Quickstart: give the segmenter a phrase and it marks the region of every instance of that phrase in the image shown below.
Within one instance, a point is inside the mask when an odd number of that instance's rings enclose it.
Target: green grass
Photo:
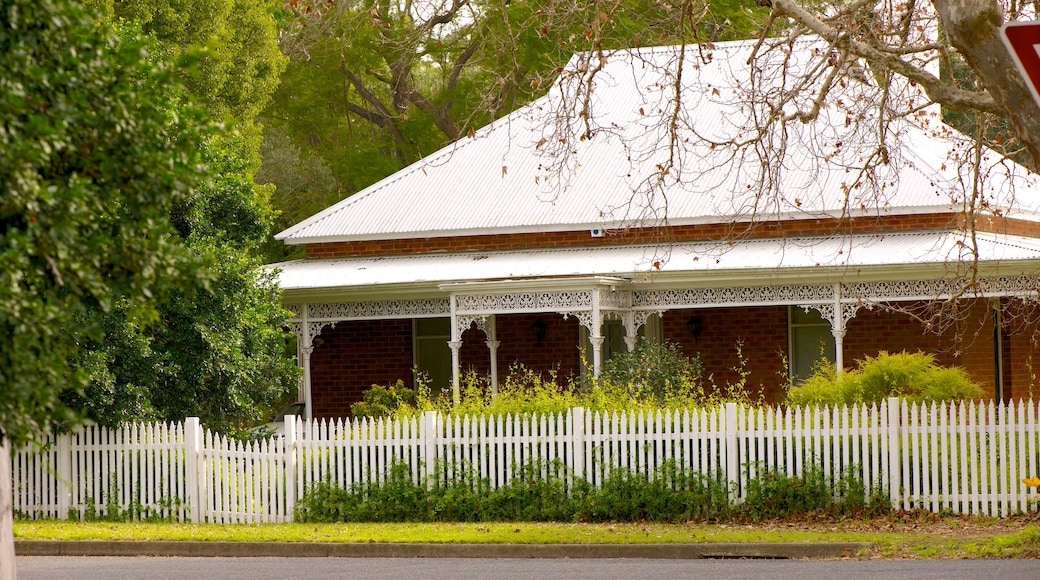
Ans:
[[[957,523],[937,525],[884,526],[883,530],[876,530],[879,526],[867,521],[809,523],[776,523],[769,525],[685,524],[458,523],[384,524],[249,524],[90,523],[45,520],[41,521],[16,521],[14,528],[15,538],[22,540],[78,540],[141,541],[156,540],[179,541],[391,543],[402,542],[431,543],[552,543],[567,544],[753,542],[866,542],[873,546],[860,557],[872,558],[1040,558],[1040,523],[1030,522],[1015,525],[997,524],[989,527],[976,524],[968,534],[959,529]]]
[[[827,534],[825,539],[820,533],[791,531],[779,532],[760,531],[714,525],[632,524],[505,523],[274,524],[195,524],[72,522],[45,520],[15,522],[15,538],[38,540],[161,540],[184,541],[282,542],[479,543],[665,543],[866,541],[864,533]]]

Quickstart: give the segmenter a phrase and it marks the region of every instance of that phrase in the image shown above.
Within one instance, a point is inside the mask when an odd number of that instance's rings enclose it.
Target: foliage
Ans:
[[[195,108],[171,102],[180,92],[175,69],[164,62],[148,62],[144,44],[93,21],[78,5],[66,2],[9,0],[0,9],[0,125],[0,332],[0,416],[4,435],[17,445],[47,427],[51,420],[71,420],[74,415],[58,400],[59,389],[81,390],[85,377],[72,360],[85,340],[101,340],[104,328],[93,320],[80,320],[82,313],[123,308],[135,321],[155,320],[154,297],[181,280],[195,276],[199,262],[179,242],[169,220],[173,207],[190,199],[202,171],[198,150],[208,130]]]
[[[651,400],[662,404],[677,397],[691,401],[699,390],[702,372],[702,367],[699,358],[688,358],[682,353],[679,345],[672,343],[658,343],[641,338],[632,352],[619,353],[606,361],[600,375],[600,380],[627,389],[631,397],[638,400]]]
[[[374,385],[363,393],[363,400],[351,405],[351,413],[355,418],[393,416],[398,414],[405,408],[410,405],[414,407],[416,400],[416,395],[414,390],[405,387],[402,380],[398,380],[396,384],[388,386]]]
[[[805,470],[801,477],[790,476],[781,471],[775,470],[765,471],[755,478],[749,480],[747,495],[743,507],[745,511],[752,520],[773,519],[790,515],[795,515],[824,510],[833,502],[827,482],[821,470],[811,464]]]
[[[662,465],[652,477],[625,469],[616,469],[611,471],[598,490],[586,489],[583,521],[709,521],[728,520],[736,514],[729,497],[729,486],[720,473],[708,475],[681,468],[673,461],[669,460]]]
[[[251,181],[245,160],[237,154],[242,144],[231,136],[212,137],[201,149],[212,178],[199,185],[196,194],[174,208],[170,216],[184,245],[197,255],[211,277],[160,296],[159,324],[142,327],[120,303],[108,312],[89,310],[78,317],[111,330],[113,340],[84,341],[83,363],[89,363],[90,381],[84,392],[67,391],[63,396],[70,405],[85,408],[93,421],[110,426],[129,420],[181,420],[187,416],[199,416],[208,427],[223,432],[237,432],[262,420],[267,409],[297,385],[298,369],[285,352],[287,312],[280,305],[281,296],[272,276],[250,252],[264,240],[270,224],[270,212],[263,195]]]
[[[183,114],[190,102],[201,102],[209,116],[230,122],[237,130],[219,125],[195,145],[206,178],[198,180],[191,194],[168,207],[165,219],[174,226],[174,234],[165,236],[189,252],[207,275],[156,296],[158,324],[141,325],[125,296],[114,296],[112,308],[86,308],[76,314],[76,324],[104,329],[106,334],[81,340],[82,351],[73,357],[89,376],[85,389],[67,388],[61,397],[70,406],[84,409],[92,420],[110,426],[133,420],[180,420],[189,415],[199,416],[208,427],[223,432],[237,432],[261,420],[267,410],[296,386],[298,371],[286,352],[286,334],[281,331],[288,319],[272,274],[263,271],[256,252],[267,239],[275,215],[269,203],[271,186],[256,186],[253,177],[260,137],[252,122],[273,91],[284,62],[273,39],[273,20],[259,3],[236,0],[188,2],[190,10],[165,0],[144,0],[106,5],[102,10],[127,34],[144,35],[153,66],[164,66],[165,58],[192,54],[194,67],[176,69],[183,84],[168,92],[167,109],[171,116]]]
[[[814,512],[841,515],[881,514],[891,509],[888,498],[874,489],[866,499],[865,486],[849,470],[836,482],[824,477],[818,467],[809,465],[801,476],[790,476],[774,471],[764,471],[748,482],[748,498],[738,505],[730,497],[731,488],[720,473],[709,475],[694,472],[669,459],[651,475],[615,467],[598,488],[556,462],[535,461],[513,466],[511,479],[503,486],[492,489],[489,482],[462,465],[449,470],[440,463],[429,478],[414,478],[408,465],[397,462],[380,480],[355,483],[346,490],[322,481],[309,487],[297,505],[296,522],[558,521],[571,522],[615,522],[757,521],[764,518],[779,518]]]
[[[470,372],[461,377],[459,404],[454,404],[450,391],[435,393],[421,376],[418,381],[414,405],[403,405],[395,412],[399,416],[408,416],[428,411],[457,415],[559,413],[565,412],[570,408],[587,402],[581,395],[557,381],[555,372],[550,372],[545,376],[520,364],[514,364],[510,368],[496,394],[492,393],[489,377]]]
[[[245,140],[246,161],[252,169],[259,161],[260,130],[255,121],[277,88],[287,61],[277,46],[275,20],[272,12],[281,7],[281,3],[270,0],[117,0],[107,6],[110,18],[136,24],[142,33],[152,39],[162,59],[170,59],[189,52],[195,54],[197,59],[191,70],[185,69],[183,77],[187,91],[215,120],[232,123]]]
[[[800,406],[830,406],[860,403],[877,403],[888,397],[903,397],[913,402],[934,402],[984,398],[985,392],[973,382],[964,370],[958,367],[941,367],[935,360],[934,356],[923,352],[911,353],[904,352],[892,354],[882,351],[875,357],[868,356],[856,362],[858,369],[844,371],[839,378],[833,365],[825,364],[817,367],[814,372],[803,384],[792,387],[788,393],[788,404]]]
[[[577,406],[592,411],[618,411],[715,407],[728,402],[756,405],[762,400],[751,395],[746,388],[747,371],[741,348],[737,346],[740,365],[736,370],[740,379],[734,384],[716,385],[710,376],[702,379],[699,359],[687,359],[674,344],[658,345],[642,340],[632,353],[617,355],[609,361],[598,379],[590,375],[579,381],[572,379],[571,386],[560,382],[554,369],[545,374],[536,372],[521,364],[512,365],[496,393],[491,390],[490,377],[471,372],[461,376],[459,401],[455,404],[450,392],[433,392],[422,376],[418,377],[415,392],[404,388],[402,380],[393,386],[374,385],[363,394],[364,401],[351,409],[354,415],[367,417],[386,416],[408,417],[429,411],[452,415],[500,415],[559,414]]]

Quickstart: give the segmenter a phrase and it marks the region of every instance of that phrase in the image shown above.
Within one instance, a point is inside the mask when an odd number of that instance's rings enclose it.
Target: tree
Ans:
[[[0,385],[0,435],[3,441],[0,463],[10,463],[6,451],[35,439],[56,422],[75,420],[76,414],[58,399],[62,388],[82,388],[86,375],[72,362],[83,340],[101,339],[101,327],[80,324],[77,315],[92,309],[109,310],[121,299],[137,321],[155,319],[154,295],[172,288],[179,280],[200,275],[198,261],[178,243],[169,217],[176,204],[187,202],[202,171],[198,150],[208,128],[196,111],[187,106],[174,109],[169,101],[178,83],[174,68],[147,60],[143,44],[98,24],[76,3],[52,1],[2,0],[0,8],[0,116]],[[11,479],[0,477],[0,527],[10,539]],[[13,577],[13,545],[0,546],[0,577]]]
[[[63,400],[72,407],[86,409],[88,417],[104,426],[143,420],[178,421],[189,415],[199,416],[208,428],[232,433],[259,422],[295,386],[298,372],[286,349],[287,336],[282,330],[289,314],[280,306],[280,295],[270,275],[263,273],[257,254],[272,228],[271,187],[256,186],[253,177],[258,157],[259,131],[254,118],[271,94],[285,61],[276,47],[273,19],[261,3],[227,0],[200,2],[169,0],[142,0],[116,3],[108,8],[120,26],[146,36],[156,61],[187,54],[196,56],[193,68],[179,71],[184,85],[172,106],[195,101],[211,117],[226,123],[222,130],[211,133],[199,146],[207,177],[196,186],[193,195],[171,206],[168,218],[175,228],[175,239],[198,259],[208,275],[157,297],[157,324],[141,325],[122,299],[111,310],[88,309],[79,316],[81,323],[106,329],[104,340],[85,340],[78,359],[90,375],[86,389],[64,391]]]
[[[185,86],[196,102],[214,119],[233,123],[237,131],[244,136],[243,145],[251,168],[260,161],[257,155],[261,132],[254,120],[267,104],[277,86],[286,62],[277,45],[274,13],[283,3],[270,0],[101,0],[107,2],[106,13],[112,18],[132,23],[153,40],[160,57],[170,59],[191,51],[197,54],[197,60],[190,73],[184,75]]]
[[[346,107],[358,117],[400,133],[400,123],[417,110],[428,112],[448,139],[457,139],[474,125],[511,109],[547,84],[571,54],[653,44],[707,42],[728,39],[763,37],[794,39],[814,33],[831,45],[835,54],[821,53],[821,75],[854,60],[866,64],[883,84],[918,86],[930,100],[948,110],[969,111],[983,118],[1008,120],[1012,136],[1001,146],[1009,155],[1025,150],[1035,165],[1040,159],[1040,115],[1030,93],[999,38],[999,27],[1006,21],[1036,17],[1033,3],[1000,4],[995,1],[940,0],[899,3],[837,1],[757,0],[768,12],[749,11],[734,3],[687,0],[643,3],[637,0],[595,0],[587,3],[442,1],[422,5],[386,1],[374,3],[291,0],[287,4],[296,17],[281,39],[288,54],[308,58],[340,58],[340,70],[359,97]],[[479,105],[460,96],[467,83],[482,83]],[[817,96],[825,101],[831,87],[823,86]],[[333,47],[319,41],[332,37],[339,41]],[[415,158],[402,151],[405,161]]]
[[[1040,164],[1040,113],[1000,38],[1000,27],[1007,21],[1036,17],[1035,5],[1028,3],[1003,5],[993,0],[937,0],[897,4],[844,2],[826,5],[828,10],[812,10],[812,4],[801,5],[793,0],[772,0],[773,18],[793,21],[797,33],[811,32],[819,35],[844,54],[861,59],[879,73],[919,85],[931,101],[951,110],[968,111],[991,122],[1006,118],[1013,132],[1005,143],[993,143],[1012,156],[1022,151],[1028,154],[1034,167]]]
[[[199,416],[208,428],[234,433],[259,422],[276,402],[286,396],[297,383],[296,363],[285,353],[287,313],[280,305],[280,292],[253,252],[269,234],[271,213],[263,196],[257,189],[238,150],[242,146],[225,138],[212,138],[201,149],[212,178],[199,184],[196,195],[173,210],[173,222],[184,245],[200,257],[210,277],[173,290],[158,302],[158,323],[141,328],[122,306],[107,312],[91,311],[82,316],[107,329],[104,342],[87,342],[82,356],[83,366],[90,370],[90,383],[82,393],[67,391],[64,398],[72,406],[86,409],[89,417],[100,424],[112,425],[135,420],[181,421],[185,416]]]

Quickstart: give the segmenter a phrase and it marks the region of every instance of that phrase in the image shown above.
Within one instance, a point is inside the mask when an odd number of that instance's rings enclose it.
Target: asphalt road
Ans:
[[[1010,560],[910,561],[700,560],[579,559],[369,558],[306,558],[46,557],[17,558],[18,579],[23,580],[65,579],[88,580],[156,580],[175,579],[196,580],[218,578],[225,580],[359,579],[458,580],[563,579],[677,579],[682,578],[798,580],[885,580],[949,580],[962,579],[1037,580],[1040,576],[1040,561]]]

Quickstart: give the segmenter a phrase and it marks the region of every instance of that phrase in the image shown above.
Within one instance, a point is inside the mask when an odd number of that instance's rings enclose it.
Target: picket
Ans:
[[[244,443],[204,430],[196,417],[179,424],[134,424],[113,430],[90,426],[13,453],[14,508],[21,517],[66,518],[115,506],[131,516],[217,522],[290,522],[298,499],[318,481],[345,488],[360,482],[380,481],[396,462],[408,467],[415,482],[473,474],[495,488],[507,484],[517,466],[538,460],[542,471],[601,485],[613,469],[623,468],[653,477],[665,462],[710,475],[719,471],[734,484],[734,499],[744,498],[749,480],[774,469],[798,476],[811,464],[835,480],[851,469],[869,486],[880,485],[896,507],[1003,516],[1031,509],[1030,492],[1019,480],[1037,474],[1040,452],[1037,404],[1032,401],[914,405],[893,398],[876,405],[826,407],[821,409],[745,408],[732,403],[718,408],[636,412],[594,412],[576,407],[563,414],[447,417],[432,412],[406,419],[366,419],[286,423],[282,436]]]

